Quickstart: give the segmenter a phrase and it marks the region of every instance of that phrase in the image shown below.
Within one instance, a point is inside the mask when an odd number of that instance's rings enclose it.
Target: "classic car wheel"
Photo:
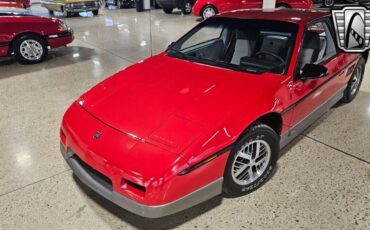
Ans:
[[[163,8],[163,11],[167,14],[171,14],[173,10],[173,8]]]
[[[229,157],[225,168],[223,190],[226,195],[231,196],[240,196],[251,192],[259,187],[268,179],[276,164],[279,150],[279,137],[275,131],[270,127],[261,123],[256,123],[247,130],[245,135],[238,141],[232,150]]]
[[[22,64],[35,64],[43,61],[47,55],[48,50],[46,42],[40,36],[29,34],[31,35],[25,35],[15,40],[13,49],[17,61]]]
[[[323,3],[324,6],[326,7],[330,7],[334,6],[335,2],[335,0],[324,0]]]
[[[358,63],[348,83],[346,90],[344,91],[344,95],[342,99],[343,102],[347,103],[352,101],[356,96],[357,95],[361,85],[364,73],[365,65],[365,60],[362,58],[361,58]]]
[[[216,8],[211,5],[209,5],[205,6],[202,10],[201,15],[203,19],[206,19],[215,15],[216,13],[217,15],[217,11]]]
[[[185,0],[183,5],[181,9],[181,12],[186,15],[191,13],[192,11],[192,5],[190,0]]]
[[[99,10],[94,10],[92,11],[93,15],[98,15],[99,14]]]

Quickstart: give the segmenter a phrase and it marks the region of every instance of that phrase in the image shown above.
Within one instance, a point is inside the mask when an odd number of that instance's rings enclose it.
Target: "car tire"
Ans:
[[[344,92],[343,99],[342,97],[342,102],[347,103],[351,102],[357,95],[359,91],[363,78],[365,66],[365,62],[364,58],[361,58],[358,62],[356,66],[348,83],[347,87]]]
[[[171,14],[173,10],[173,8],[163,8],[163,11],[167,14]]]
[[[185,0],[183,3],[183,4],[181,8],[181,10],[182,14],[187,15],[191,13],[192,11],[192,4],[190,0]]]
[[[94,16],[95,14],[95,16],[99,14],[99,10],[93,10],[92,12]]]
[[[13,44],[13,49],[16,60],[21,64],[36,64],[42,62],[46,57],[48,53],[48,47],[46,41],[40,36],[32,34],[28,34],[20,37],[15,40]]]
[[[48,10],[49,14],[49,15],[53,15],[54,13],[54,11],[52,10]]]
[[[247,129],[245,133],[235,145],[231,151],[225,168],[223,186],[223,192],[226,196],[233,197],[244,195],[253,191],[260,187],[262,185],[268,180],[276,165],[277,160],[280,147],[278,134],[270,127],[262,123],[255,123]]]
[[[218,13],[217,9],[213,6],[211,5],[207,5],[203,7],[201,11],[201,15],[202,19],[206,19],[213,16],[214,15]]]
[[[335,4],[335,0],[323,0],[323,6],[326,7],[333,7]]]

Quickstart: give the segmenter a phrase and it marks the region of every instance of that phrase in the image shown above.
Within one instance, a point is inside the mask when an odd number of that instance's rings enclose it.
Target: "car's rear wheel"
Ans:
[[[223,191],[226,195],[234,197],[249,193],[260,187],[269,177],[275,166],[277,161],[279,149],[279,136],[273,129],[266,125],[261,123],[256,123],[250,127],[243,136],[236,144],[232,150],[228,158],[224,174]]]
[[[365,65],[365,61],[362,57],[357,64],[351,77],[349,81],[346,90],[345,88],[343,99],[342,97],[342,102],[348,103],[352,101],[357,95],[361,85],[364,73]]]
[[[173,8],[163,8],[163,11],[167,14],[171,14],[173,10]]]
[[[20,37],[16,39],[13,45],[13,49],[16,60],[21,64],[34,64],[39,63],[43,61],[47,55],[48,51],[47,44],[43,38],[37,35],[29,34]]]
[[[192,12],[192,4],[190,0],[185,0],[183,3],[182,8],[181,6],[181,10],[182,14],[188,15],[189,14]]]
[[[335,2],[335,0],[324,0],[323,3],[324,6],[326,7],[330,7],[334,6]]]
[[[92,13],[93,11],[93,15],[98,15],[99,14],[99,10],[93,10]]]
[[[206,5],[205,8],[204,6],[201,12],[201,15],[203,19],[206,19],[215,15],[216,13],[217,15],[217,10],[214,6],[210,5]]]
[[[49,14],[52,15],[53,15],[54,11],[52,10],[48,10]]]

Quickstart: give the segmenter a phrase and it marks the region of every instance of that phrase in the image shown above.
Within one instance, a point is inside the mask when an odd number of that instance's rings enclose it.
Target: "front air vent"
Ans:
[[[146,188],[145,187],[135,183],[126,179],[123,179],[123,184],[122,188],[141,197],[144,197],[146,190]]]

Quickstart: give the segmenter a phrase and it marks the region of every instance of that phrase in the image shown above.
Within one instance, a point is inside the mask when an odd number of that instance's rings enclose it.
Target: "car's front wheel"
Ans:
[[[93,10],[92,13],[93,11],[93,15],[98,15],[99,14],[99,10]]]
[[[261,123],[256,123],[247,130],[245,134],[236,144],[233,148],[228,158],[224,174],[223,191],[226,195],[233,197],[243,195],[253,191],[259,187],[268,179],[276,164],[279,150],[279,136],[273,129],[266,125]]]
[[[215,15],[216,13],[217,15],[217,10],[214,6],[210,5],[207,5],[202,9],[201,14],[202,18],[205,19],[209,18]]]
[[[47,55],[48,51],[47,44],[43,38],[39,36],[31,34],[30,34],[19,37],[15,41],[13,47],[14,54],[17,61],[22,64],[35,64],[43,61]]]
[[[365,66],[365,62],[364,58],[361,58],[358,62],[350,79],[348,83],[347,87],[344,92],[344,95],[342,99],[342,102],[347,103],[351,102],[356,96],[358,94],[362,81],[364,73]]]

